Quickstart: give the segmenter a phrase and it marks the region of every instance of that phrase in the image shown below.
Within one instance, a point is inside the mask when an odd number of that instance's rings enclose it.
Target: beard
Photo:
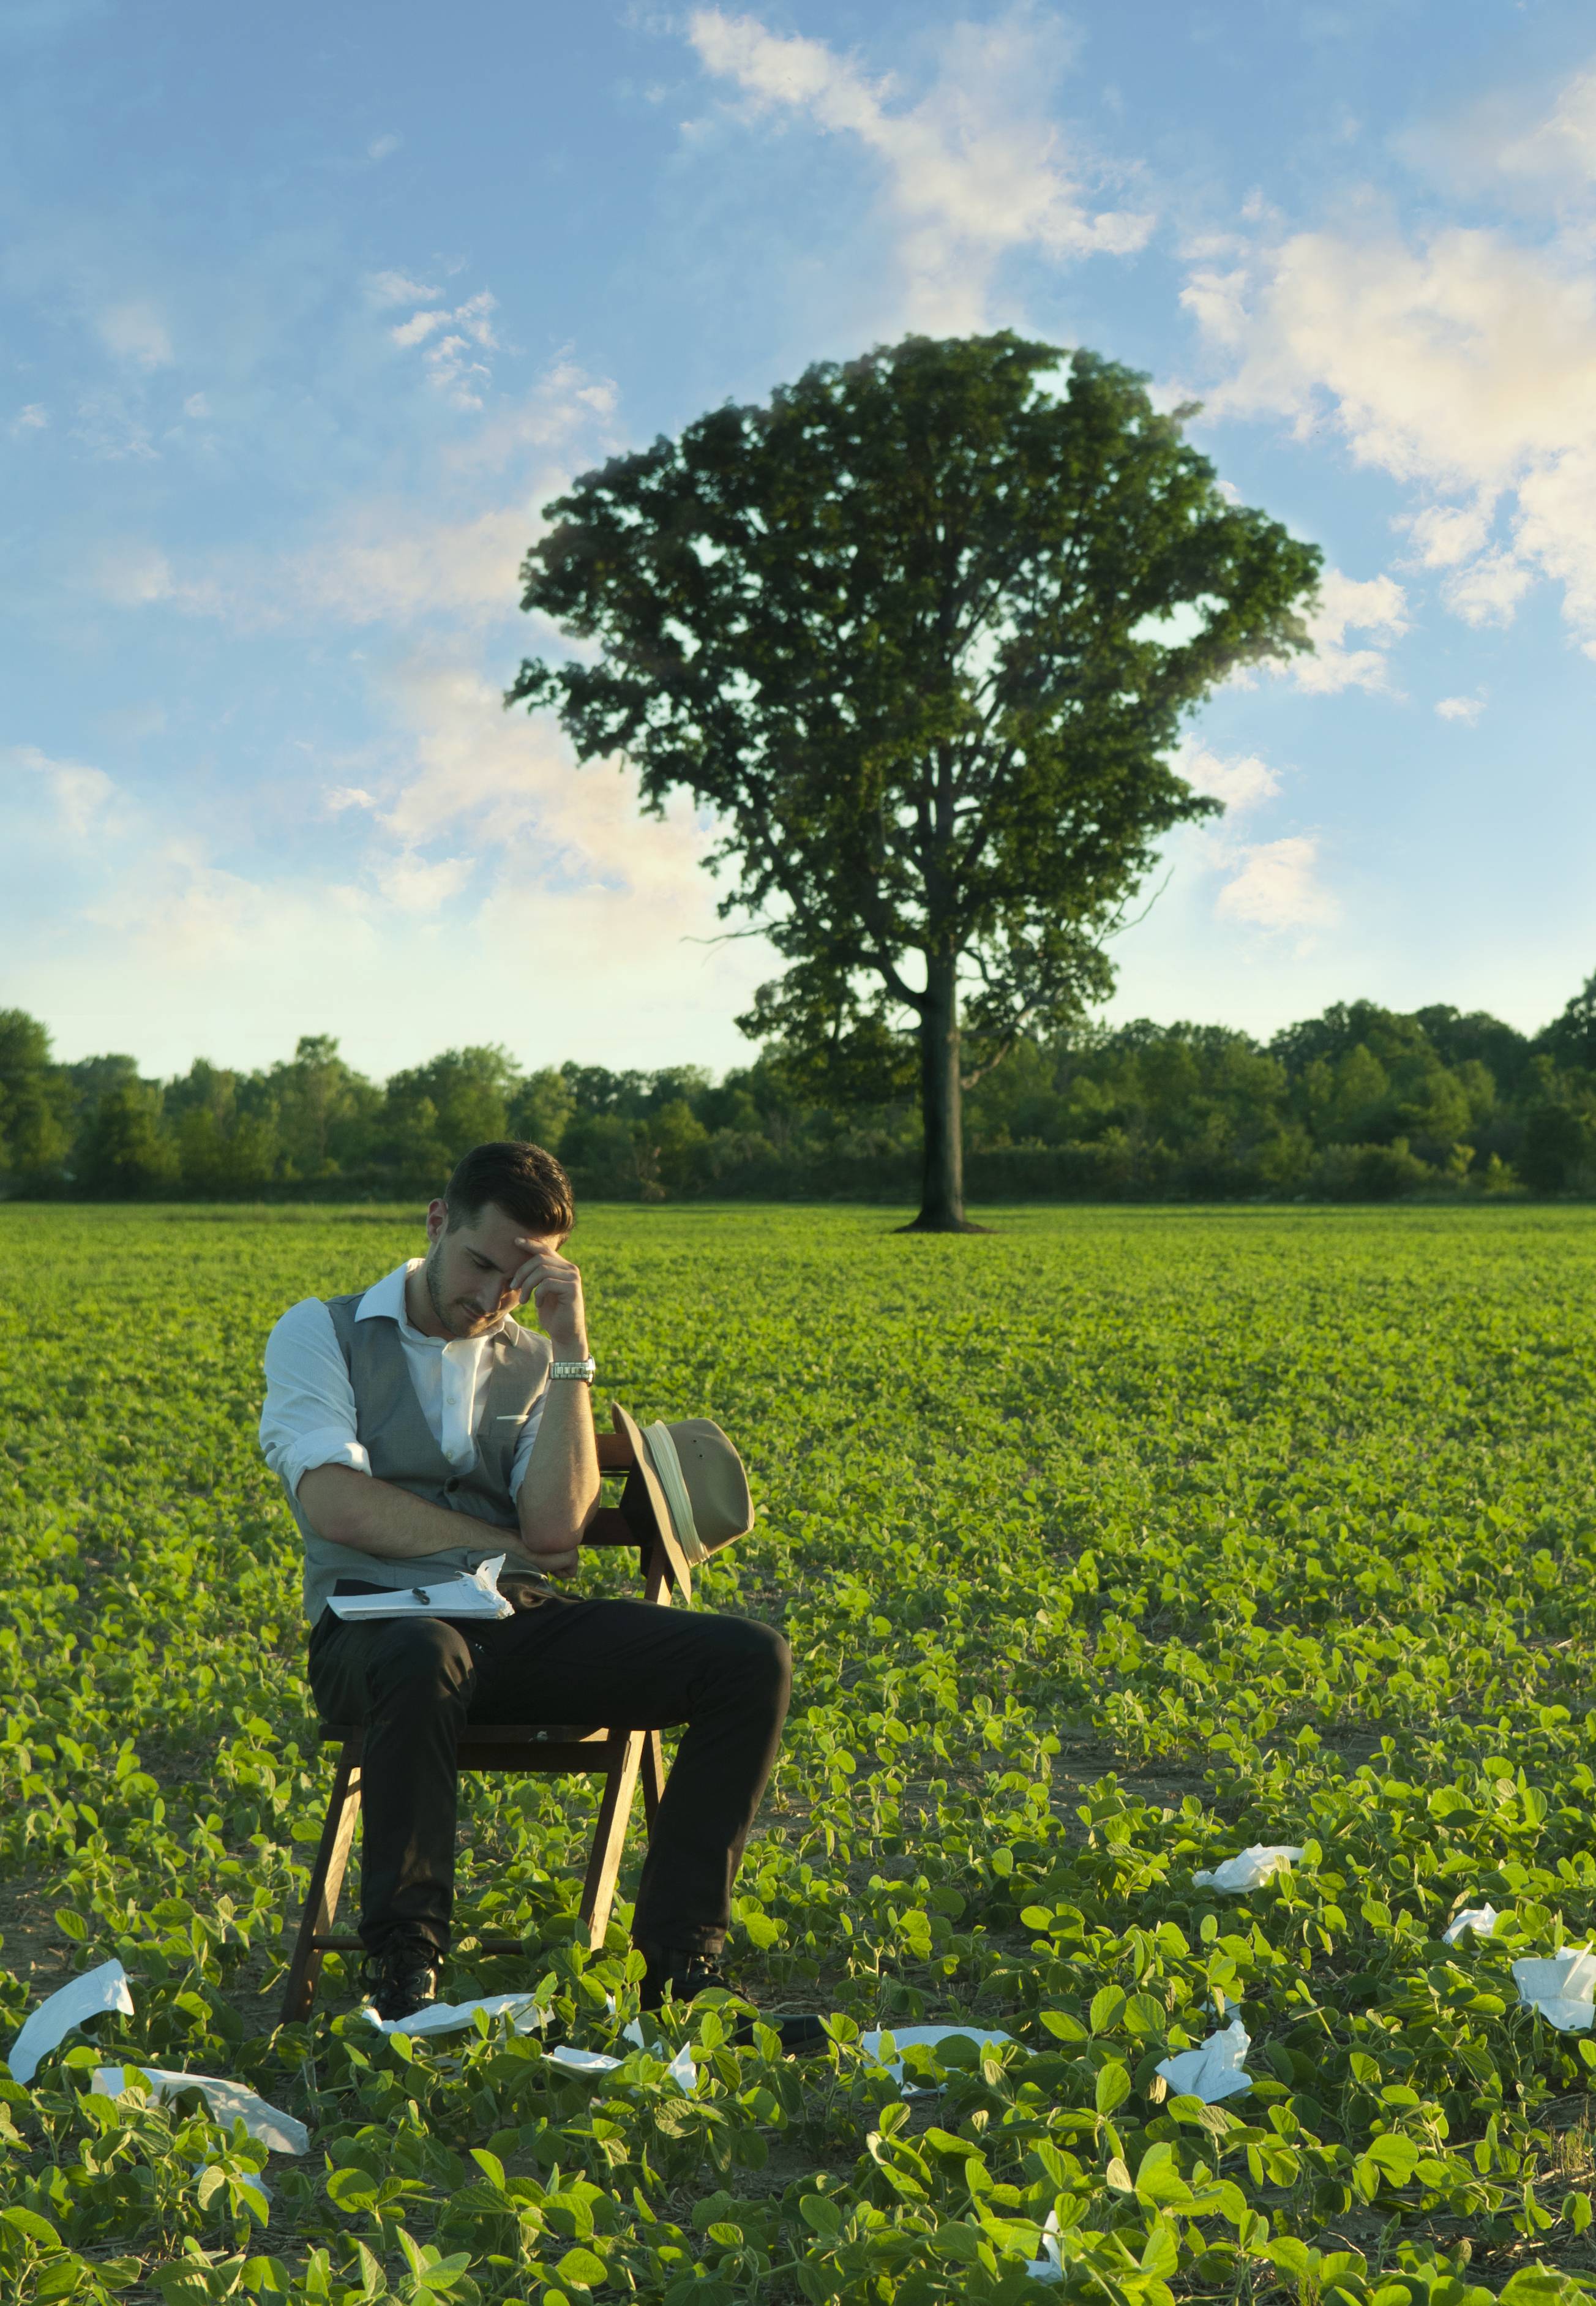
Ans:
[[[430,1251],[423,1263],[423,1276],[428,1294],[436,1318],[450,1337],[464,1337],[491,1325],[491,1317],[483,1317],[479,1307],[456,1301],[452,1303],[445,1298],[440,1283],[440,1271],[441,1243]]]

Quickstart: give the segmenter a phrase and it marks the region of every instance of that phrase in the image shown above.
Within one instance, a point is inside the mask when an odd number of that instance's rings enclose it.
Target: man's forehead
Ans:
[[[533,1229],[510,1216],[496,1204],[489,1204],[458,1228],[459,1234],[468,1246],[510,1273],[525,1262],[530,1251],[520,1244],[528,1240],[538,1245],[557,1244],[557,1235]]]

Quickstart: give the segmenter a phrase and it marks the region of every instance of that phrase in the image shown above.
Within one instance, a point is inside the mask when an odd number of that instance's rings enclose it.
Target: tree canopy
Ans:
[[[1083,350],[1071,354],[1006,333],[940,342],[915,337],[849,364],[820,363],[759,406],[728,406],[576,480],[524,566],[524,605],[589,647],[572,662],[525,661],[506,701],[556,707],[581,759],[623,755],[655,811],[678,787],[713,811],[731,886],[721,910],[761,927],[789,966],[743,1021],[749,1031],[842,1055],[861,1031],[908,1012],[917,1038],[925,1150],[921,1226],[960,1226],[965,1027],[988,1063],[1026,1030],[1059,1031],[1113,982],[1102,944],[1171,827],[1214,810],[1169,764],[1184,714],[1236,666],[1308,645],[1299,611],[1316,582],[1320,556],[1261,512],[1233,502],[1180,430],[1189,410],[1158,413],[1138,374]]]

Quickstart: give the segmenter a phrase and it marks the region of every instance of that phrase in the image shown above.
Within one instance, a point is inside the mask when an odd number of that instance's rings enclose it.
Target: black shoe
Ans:
[[[744,2001],[721,1971],[718,1955],[695,1950],[644,1947],[645,1969],[639,2003],[644,2012],[659,2010],[668,1991],[677,2001],[688,2004],[699,1994],[715,1989]],[[738,2046],[752,2046],[755,2022],[763,2022],[777,2033],[785,2054],[823,2047],[828,2039],[823,2022],[816,2015],[739,2020],[730,2037]]]
[[[640,2006],[644,2011],[658,2011],[669,1992],[679,2002],[689,2004],[700,1993],[716,1990],[730,1994],[735,1991],[720,1968],[718,1955],[697,1950],[644,1947],[645,1972],[641,1989]]]
[[[390,2022],[410,2016],[436,1999],[440,1964],[440,1954],[429,1941],[399,1940],[374,1954],[367,1954],[362,1967],[362,1981],[380,2019]]]

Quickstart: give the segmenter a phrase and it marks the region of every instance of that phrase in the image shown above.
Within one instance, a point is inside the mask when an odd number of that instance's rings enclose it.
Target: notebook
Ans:
[[[327,1606],[342,1619],[369,1620],[425,1615],[448,1618],[499,1620],[514,1615],[511,1603],[498,1590],[497,1578],[506,1558],[502,1553],[479,1565],[474,1571],[442,1582],[373,1593],[329,1596]]]

